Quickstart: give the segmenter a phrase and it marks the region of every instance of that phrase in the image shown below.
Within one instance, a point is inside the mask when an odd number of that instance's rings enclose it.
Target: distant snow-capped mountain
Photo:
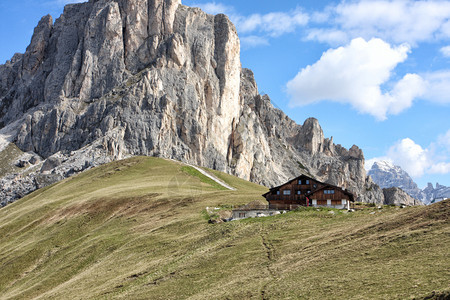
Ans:
[[[426,204],[430,204],[450,197],[450,188],[436,183],[436,189],[430,182],[425,189],[421,190],[405,170],[403,170],[400,166],[396,166],[387,161],[379,161],[374,163],[371,169],[368,173],[376,184],[383,188],[399,187],[411,196],[421,201]]]
[[[422,191],[408,174],[408,173],[398,166],[393,165],[391,162],[385,161],[379,161],[374,163],[371,169],[368,173],[377,184],[382,188],[399,187],[413,197],[420,200]]]
[[[430,183],[429,182],[427,187],[423,189],[423,195],[424,193],[426,197],[427,198],[421,201],[427,204],[430,204],[441,201],[445,199],[450,198],[450,187],[445,186],[438,183],[436,183],[436,187],[434,188],[432,184]]]

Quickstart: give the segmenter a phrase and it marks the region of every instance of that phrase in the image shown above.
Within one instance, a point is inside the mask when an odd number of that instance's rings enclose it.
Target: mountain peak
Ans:
[[[373,163],[372,169],[376,169],[387,172],[391,172],[393,170],[397,170],[401,169],[400,167],[395,165],[390,161],[384,160],[380,160]]]
[[[411,177],[399,166],[394,165],[392,162],[386,161],[376,161],[367,174],[372,177],[373,181],[381,187],[385,189],[395,187],[401,188],[403,190],[412,197],[421,201],[424,203],[428,204],[437,199],[450,198],[450,188],[440,185],[438,182],[435,189],[432,183],[428,183],[427,187],[423,190],[419,189],[417,185]]]
[[[368,173],[372,178],[381,188],[385,188],[398,187],[402,189],[412,196],[417,198],[420,192],[420,190],[417,185],[409,175],[400,167],[395,165],[389,161],[376,161],[373,165],[371,169]]]
[[[53,23],[51,17],[44,17],[38,25],[30,45],[24,55],[18,55],[8,63],[0,66],[0,139],[8,130],[8,137],[21,151],[40,156],[41,165],[34,166],[31,174],[1,179],[0,199],[7,199],[17,186],[23,186],[23,194],[33,191],[40,175],[53,175],[57,178],[65,178],[97,165],[129,156],[140,155],[164,157],[219,170],[268,186],[276,185],[306,172],[322,181],[347,188],[359,195],[359,201],[366,201],[369,190],[372,201],[383,202],[382,191],[367,180],[362,150],[355,145],[348,150],[334,143],[332,139],[326,139],[317,119],[309,117],[301,127],[281,111],[273,107],[267,95],[260,95],[252,73],[241,68],[239,38],[233,23],[224,15],[210,15],[198,9],[185,6],[178,0],[92,0],[66,7],[63,14]]]

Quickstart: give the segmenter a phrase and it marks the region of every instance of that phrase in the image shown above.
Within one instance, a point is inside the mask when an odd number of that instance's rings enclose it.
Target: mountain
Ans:
[[[377,184],[382,188],[387,188],[396,187],[400,188],[413,197],[417,199],[421,200],[421,191],[411,177],[399,166],[394,166],[391,162],[385,161],[378,161],[373,164],[371,169],[367,174],[372,177],[373,181]]]
[[[11,202],[34,190],[99,165],[131,156],[142,155],[170,158],[223,171],[253,182],[269,186],[277,185],[303,173],[313,176],[319,180],[343,187],[355,193],[362,202],[383,203],[383,191],[366,176],[363,151],[355,145],[348,149],[334,143],[332,138],[325,138],[317,119],[309,118],[300,126],[273,106],[268,96],[259,93],[252,71],[241,67],[240,58],[240,42],[234,26],[225,15],[209,15],[199,9],[185,6],[177,0],[92,0],[84,3],[66,5],[62,15],[54,23],[51,16],[44,16],[35,29],[31,42],[24,54],[17,54],[0,67],[0,149],[5,160],[0,185],[0,196],[4,204]]]
[[[450,198],[450,187],[445,186],[438,183],[436,183],[436,187],[434,188],[432,183],[428,183],[427,187],[423,189],[423,193],[425,196],[423,200],[423,202],[427,203],[428,204],[438,202],[448,198]]]
[[[450,200],[427,206],[410,208],[358,206],[355,212],[325,209],[319,210],[308,208],[270,217],[215,224],[208,224],[207,207],[219,212],[260,198],[267,188],[217,171],[206,170],[237,190],[227,190],[208,182],[206,176],[179,162],[151,157],[135,157],[94,168],[33,193],[0,210],[0,283],[1,299],[269,299],[423,299],[431,293],[448,297],[449,236]]]
[[[373,180],[378,185],[382,188],[389,188],[396,187],[400,188],[412,197],[426,204],[434,203],[437,200],[442,200],[450,197],[450,188],[437,183],[435,189],[430,182],[427,187],[421,190],[409,175],[400,166],[396,166],[387,161],[376,161],[373,165],[368,174]]]

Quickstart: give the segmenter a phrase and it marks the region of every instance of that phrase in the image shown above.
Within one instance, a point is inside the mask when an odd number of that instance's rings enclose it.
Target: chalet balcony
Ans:
[[[292,195],[267,195],[266,198],[267,201],[281,201],[300,202],[305,202],[306,200],[307,195],[301,195],[296,194]]]
[[[274,210],[294,210],[300,207],[306,207],[306,204],[270,204],[269,207],[269,209]]]
[[[245,205],[241,206],[233,206],[232,209],[235,210],[245,211],[258,210],[266,210],[270,209],[269,206],[270,205]]]

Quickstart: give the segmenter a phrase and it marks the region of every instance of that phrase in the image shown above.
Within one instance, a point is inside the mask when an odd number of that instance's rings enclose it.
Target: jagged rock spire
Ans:
[[[240,42],[235,28],[227,16],[220,14],[215,16],[204,13],[200,9],[183,6],[179,0],[93,0],[83,3],[67,5],[62,15],[52,24],[51,16],[44,17],[38,25],[30,45],[24,55],[17,55],[8,63],[0,66],[0,127],[8,126],[8,132],[21,150],[35,152],[44,158],[57,157],[61,164],[52,171],[65,177],[91,166],[128,155],[150,155],[171,158],[220,170],[269,186],[278,184],[305,172],[321,180],[348,188],[362,195],[366,185],[363,153],[356,145],[349,150],[326,139],[317,119],[307,119],[301,127],[273,106],[268,95],[259,95],[252,71],[240,69]]]

